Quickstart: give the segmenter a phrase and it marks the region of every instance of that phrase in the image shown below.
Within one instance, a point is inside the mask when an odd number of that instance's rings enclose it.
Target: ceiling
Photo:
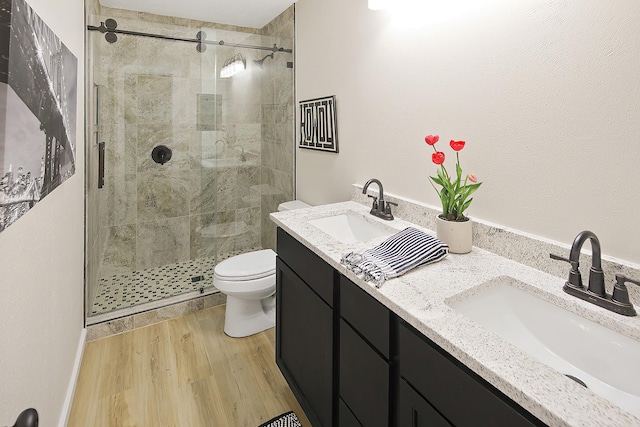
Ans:
[[[109,7],[144,12],[162,15],[194,19],[204,21],[255,28],[262,28],[297,0],[168,0],[100,0],[101,5]]]

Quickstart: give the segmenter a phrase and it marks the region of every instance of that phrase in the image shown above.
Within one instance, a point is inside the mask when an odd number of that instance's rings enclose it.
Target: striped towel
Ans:
[[[438,239],[412,227],[408,227],[392,236],[379,245],[362,253],[349,252],[340,259],[342,264],[366,281],[372,281],[378,289],[386,279],[397,277],[418,266],[439,261],[446,257],[449,251],[448,246]]]

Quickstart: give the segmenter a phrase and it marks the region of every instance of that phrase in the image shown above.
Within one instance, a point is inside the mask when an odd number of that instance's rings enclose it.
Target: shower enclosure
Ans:
[[[87,51],[88,96],[87,100],[86,281],[87,325],[217,292],[213,286],[213,269],[217,262],[236,254],[262,248],[275,248],[275,228],[267,216],[283,201],[294,199],[293,53],[285,51],[293,48],[293,9],[288,10],[261,30],[239,29],[207,23],[97,7],[99,14],[88,16]],[[240,72],[230,77],[234,67]]]

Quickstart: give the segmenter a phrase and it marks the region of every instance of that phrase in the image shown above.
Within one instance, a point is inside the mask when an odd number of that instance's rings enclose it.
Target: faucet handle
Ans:
[[[571,262],[568,258],[564,257],[551,253],[550,254],[550,258],[555,260],[559,260],[571,263]]]
[[[398,204],[393,202],[387,201],[386,200],[385,210],[385,214],[391,215],[391,205],[396,206],[397,208]]]
[[[576,268],[575,269],[577,270],[579,266],[579,263],[575,261],[573,261],[568,258],[564,257],[551,253],[550,254],[550,258],[556,260],[564,261],[571,264],[572,269]]]
[[[634,284],[640,286],[640,281],[635,280],[627,277],[620,274],[615,275],[616,280],[616,284],[614,286],[612,298],[615,302],[625,305],[631,305],[629,298],[627,287],[625,285],[626,282]]]
[[[372,210],[373,211],[377,211],[378,209],[378,200],[377,196],[369,195],[368,196],[368,197],[373,199]]]
[[[550,253],[550,258],[556,260],[568,262],[571,266],[571,270],[569,274],[569,277],[567,281],[567,285],[576,288],[583,288],[581,275],[579,269],[579,262],[554,254]]]

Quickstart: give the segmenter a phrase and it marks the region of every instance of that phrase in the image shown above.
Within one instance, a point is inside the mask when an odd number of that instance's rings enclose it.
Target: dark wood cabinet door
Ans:
[[[341,318],[340,323],[340,361],[339,386],[340,396],[348,406],[363,426],[372,427],[385,427],[389,425],[389,404],[390,400],[389,387],[389,363],[379,354]]]
[[[350,409],[344,402],[342,399],[339,399],[339,427],[362,427],[362,425]]]
[[[276,362],[314,427],[319,426],[332,426],[333,408],[333,310],[278,257],[276,269],[277,278],[276,317]]]
[[[451,424],[440,414],[403,379],[400,379],[398,394],[398,420],[397,425],[404,427],[451,427]]]

